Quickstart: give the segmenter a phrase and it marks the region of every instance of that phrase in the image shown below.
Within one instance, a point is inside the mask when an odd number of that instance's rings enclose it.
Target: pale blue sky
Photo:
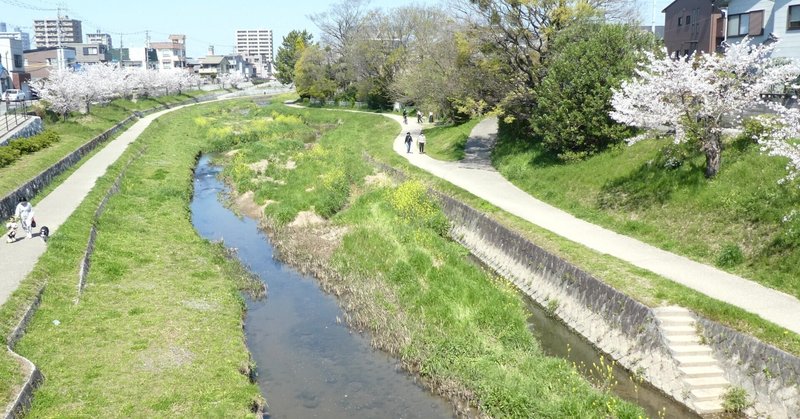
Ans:
[[[112,34],[114,46],[118,48],[121,37],[124,46],[145,46],[145,30],[150,30],[151,41],[165,41],[170,33],[181,33],[187,35],[187,54],[192,57],[204,56],[209,45],[215,45],[215,53],[228,53],[232,51],[236,29],[248,29],[263,28],[272,29],[275,53],[285,34],[294,29],[305,29],[313,33],[316,41],[319,37],[317,27],[308,19],[307,15],[328,10],[335,0],[295,0],[229,1],[127,0],[0,0],[0,22],[5,22],[12,26],[21,26],[23,31],[32,32],[33,19],[55,18],[57,6],[67,7],[66,14],[73,18],[82,20],[83,35],[99,30]],[[641,2],[642,23],[649,26],[651,20],[652,0],[636,0]],[[401,0],[371,0],[370,5],[375,8],[389,9],[406,3]],[[663,16],[660,12],[670,1],[656,0],[657,12],[657,24],[663,24]],[[419,0],[416,4],[441,4],[442,0]],[[33,10],[38,8],[51,10]]]

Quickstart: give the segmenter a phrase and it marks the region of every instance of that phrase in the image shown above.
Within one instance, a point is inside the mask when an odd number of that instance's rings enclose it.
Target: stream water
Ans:
[[[379,418],[440,418],[453,417],[453,411],[448,402],[424,390],[398,368],[396,361],[382,352],[373,350],[365,337],[351,331],[337,320],[343,317],[335,298],[322,292],[314,279],[304,276],[273,258],[274,248],[254,219],[240,218],[223,205],[228,188],[217,178],[220,168],[210,165],[208,156],[203,156],[195,171],[194,197],[191,206],[193,224],[200,235],[210,240],[224,240],[226,246],[236,248],[239,259],[268,285],[268,298],[261,301],[248,300],[245,327],[248,348],[258,366],[257,381],[269,405],[267,418],[328,418],[332,419]],[[530,313],[529,326],[547,354],[588,366],[582,371],[587,378],[594,379],[591,366],[599,362],[601,354],[581,336],[546,314],[544,309],[525,296]],[[618,366],[613,369],[613,377],[618,383],[612,390],[619,396],[643,406],[651,418],[695,418],[699,417],[647,384],[633,385],[626,370]]]
[[[248,347],[258,367],[257,381],[269,405],[267,418],[324,418],[337,419],[374,418],[452,418],[453,410],[448,402],[427,392],[397,367],[396,361],[382,352],[373,350],[365,337],[351,331],[337,320],[343,317],[335,298],[322,292],[315,280],[302,275],[273,258],[274,249],[266,235],[259,229],[256,221],[249,218],[239,218],[222,204],[227,188],[217,178],[220,169],[209,164],[209,157],[203,156],[195,171],[194,197],[191,206],[193,224],[201,236],[211,240],[223,240],[226,246],[238,249],[238,258],[268,285],[268,298],[261,301],[248,300],[245,330]]]

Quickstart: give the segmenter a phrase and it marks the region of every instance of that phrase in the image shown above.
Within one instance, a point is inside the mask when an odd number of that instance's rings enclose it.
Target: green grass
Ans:
[[[255,120],[266,114],[274,118],[275,129],[258,129],[257,135],[221,136],[209,128],[210,140],[222,149],[231,148],[238,152],[223,159],[224,173],[239,192],[253,191],[257,204],[273,201],[264,211],[275,225],[285,225],[302,211],[311,210],[330,219],[331,225],[348,230],[330,263],[343,279],[343,294],[369,294],[358,302],[369,315],[354,314],[379,337],[380,344],[434,385],[449,391],[463,390],[485,412],[496,417],[528,417],[532,411],[544,417],[636,417],[642,413],[638,408],[592,388],[566,361],[545,356],[526,326],[527,314],[519,296],[510,285],[488,274],[468,261],[467,250],[444,236],[448,222],[419,183],[408,183],[398,188],[366,185],[364,178],[374,172],[358,152],[369,143],[390,144],[398,129],[397,124],[379,116],[317,110],[296,110],[278,106],[248,114]],[[303,145],[309,128],[321,133],[319,141],[309,148]],[[264,169],[254,170],[247,165],[264,160],[269,162]],[[236,123],[222,116],[207,126]],[[383,340],[389,334],[406,338]]]
[[[464,123],[456,125],[440,125],[423,129],[427,139],[426,146],[426,153],[435,159],[449,161],[457,161],[463,159],[465,154],[465,146],[470,133],[480,120],[478,119],[472,119]]]
[[[253,403],[261,399],[258,388],[244,375],[250,367],[241,327],[243,304],[237,288],[245,277],[240,267],[227,259],[221,248],[198,237],[190,222],[188,204],[192,191],[191,169],[197,152],[205,146],[192,119],[236,105],[213,104],[194,107],[159,118],[109,171],[72,216],[53,237],[35,269],[0,311],[1,328],[6,334],[39,285],[47,282],[43,302],[16,350],[39,366],[47,379],[36,394],[29,414],[33,417],[74,416],[249,416]],[[99,234],[88,284],[79,304],[75,305],[78,261],[82,255],[92,215],[100,199],[128,158],[146,143],[148,151],[128,169],[121,193],[112,198],[99,224]]]
[[[130,115],[133,111],[142,111],[158,106],[180,102],[208,93],[201,91],[188,91],[181,95],[167,96],[156,98],[139,100],[134,103],[129,100],[119,99],[104,106],[95,105],[91,107],[91,112],[85,115],[75,114],[71,116],[65,121],[61,119],[56,121],[50,120],[44,121],[46,128],[60,134],[61,140],[49,147],[34,153],[25,155],[11,165],[0,168],[0,196],[4,196],[25,183],[94,137]]]
[[[796,185],[779,185],[777,181],[784,176],[784,162],[761,154],[755,146],[742,149],[738,144],[729,143],[723,155],[722,171],[714,180],[706,180],[703,175],[704,157],[670,146],[665,149],[667,142],[646,141],[631,147],[621,146],[578,163],[562,164],[553,161],[537,145],[525,145],[502,137],[493,155],[496,167],[513,183],[534,196],[587,220],[662,248],[720,268],[798,297],[800,292],[800,219],[783,223],[782,218],[796,208],[800,193]],[[683,162],[677,169],[664,167],[675,161]]]
[[[590,273],[601,280],[648,306],[681,305],[709,318],[794,354],[800,356],[800,336],[739,308],[719,301],[669,280],[608,255],[602,254],[572,242],[511,214],[410,164],[392,149],[391,140],[377,141],[373,140],[360,143],[364,150],[377,160],[422,179],[434,188],[449,194],[481,211],[502,224],[516,231],[546,250]],[[506,167],[529,167],[538,155],[521,154],[527,148],[502,142],[495,153],[500,160],[506,161]],[[752,170],[772,174],[773,179],[780,177],[782,166],[775,167],[776,161],[755,154],[751,151],[743,153],[731,147],[725,157],[724,164],[738,165],[743,154],[754,160],[765,163],[766,167],[757,167]],[[658,152],[660,144],[644,142],[627,149],[621,148],[610,151],[601,158],[609,160],[624,153],[639,153],[639,158],[644,158]],[[552,184],[550,194],[557,195],[554,190],[563,189],[563,193],[578,194],[573,191],[572,181],[553,175],[549,180]],[[603,169],[613,173],[636,164],[629,161],[637,154],[627,154],[627,158],[604,164]],[[590,173],[574,173],[581,183],[590,182],[597,176],[607,176],[595,171]],[[568,172],[578,170],[569,166],[556,166],[553,161],[539,157],[549,163],[543,167],[549,171],[560,170]],[[703,158],[695,157],[683,164],[683,170],[689,170],[688,166],[694,165],[698,171]],[[758,188],[780,188],[773,180],[758,182]],[[699,181],[706,182],[701,173],[684,176],[699,176]],[[396,125],[395,137],[401,131],[401,127]],[[797,191],[789,190],[790,196]],[[661,182],[671,184],[662,178]],[[532,183],[538,179],[528,179]]]

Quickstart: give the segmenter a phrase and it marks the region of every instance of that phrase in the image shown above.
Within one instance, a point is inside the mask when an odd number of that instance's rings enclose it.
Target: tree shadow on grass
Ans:
[[[661,205],[669,201],[673,193],[679,190],[696,190],[707,184],[707,180],[704,175],[704,166],[698,162],[697,156],[691,156],[682,161],[672,160],[661,151],[657,158],[645,162],[625,176],[610,180],[602,187],[597,199],[597,206],[602,209],[625,209],[630,210],[645,209],[655,205]]]

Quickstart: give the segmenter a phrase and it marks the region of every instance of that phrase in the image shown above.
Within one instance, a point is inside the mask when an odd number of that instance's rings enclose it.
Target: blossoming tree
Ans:
[[[760,100],[759,95],[777,86],[783,86],[800,75],[800,68],[793,62],[786,60],[781,61],[770,58],[770,54],[775,45],[752,45],[746,40],[727,48],[724,54],[700,54],[684,59],[675,60],[666,55],[647,54],[647,60],[634,79],[623,83],[613,94],[611,118],[628,125],[651,129],[665,126],[675,131],[675,142],[679,143],[694,140],[706,158],[705,176],[711,178],[717,174],[721,166],[723,118],[734,126],[740,123],[742,112]],[[644,137],[640,136],[630,140],[630,144]]]

